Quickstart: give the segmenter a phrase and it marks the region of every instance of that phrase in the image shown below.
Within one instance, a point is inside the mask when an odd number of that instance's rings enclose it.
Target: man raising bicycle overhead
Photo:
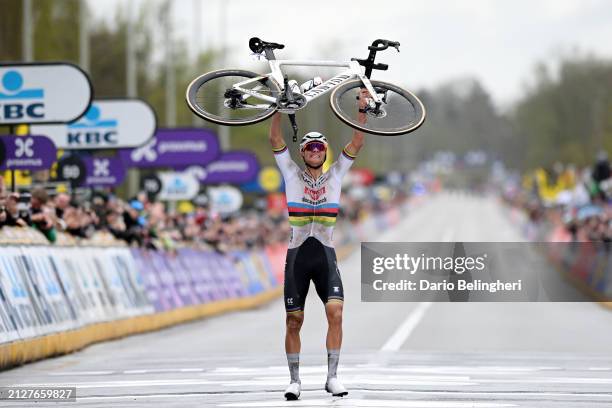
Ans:
[[[303,170],[292,160],[281,130],[281,115],[277,113],[273,116],[270,131],[270,140],[276,161],[284,177],[291,232],[285,264],[284,297],[286,313],[286,329],[285,346],[291,380],[284,394],[288,400],[298,399],[301,392],[301,384],[299,376],[300,330],[303,324],[305,299],[312,279],[318,295],[325,305],[328,327],[326,343],[328,358],[328,371],[325,390],[335,396],[343,396],[349,393],[337,378],[337,369],[342,339],[343,288],[332,239],[333,230],[338,212],[341,192],[341,180],[348,171],[364,142],[364,134],[355,130],[352,139],[344,148],[337,161],[332,164],[327,172],[323,172],[322,167],[326,157],[328,141],[320,132],[308,132],[300,142],[300,154],[305,166]],[[366,121],[365,102],[368,92],[364,89],[360,93],[358,119],[363,125]]]

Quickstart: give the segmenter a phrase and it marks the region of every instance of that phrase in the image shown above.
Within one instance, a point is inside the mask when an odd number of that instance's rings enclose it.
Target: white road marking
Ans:
[[[196,385],[209,385],[219,383],[214,381],[199,379],[178,379],[174,380],[141,380],[119,381],[78,382],[54,383],[19,384],[12,384],[11,387],[63,387],[70,386],[80,388],[102,388],[125,387],[146,387],[169,386]]]
[[[385,352],[399,350],[422,319],[426,311],[432,304],[432,302],[421,302],[412,312],[395,332],[380,349]]]
[[[193,372],[202,372],[206,370],[203,368],[163,368],[161,369],[138,369],[119,371],[114,371],[110,370],[104,371],[75,371],[53,372],[47,374],[54,376],[88,376],[118,374],[147,374],[168,373]]]
[[[523,379],[478,379],[477,381],[481,383],[526,383],[533,384],[531,383],[542,384],[612,384],[612,378],[601,378],[579,377],[535,377],[537,378]]]
[[[568,397],[572,398],[579,397],[603,398],[612,400],[612,394],[593,392],[578,392],[574,393],[570,392],[531,391],[510,392],[496,391],[441,391],[437,390],[433,391],[396,390],[357,390],[361,393],[380,394],[422,394],[433,396],[435,395],[446,396],[450,396],[463,397],[476,396],[499,399],[502,396],[509,396],[515,399],[518,394],[522,396],[539,397]]]
[[[360,385],[419,385],[450,386],[463,386],[485,384],[612,384],[612,378],[590,377],[548,377],[526,378],[477,378],[453,376],[446,377],[440,376],[410,376],[369,374],[371,375],[347,375],[342,377],[342,383]],[[196,378],[158,380],[128,380],[106,381],[38,383],[23,384],[15,383],[10,386],[33,387],[52,387],[75,386],[79,388],[145,387],[197,385],[215,385],[229,387],[260,386],[281,386],[285,383],[286,377],[257,377],[246,380],[217,380]],[[324,378],[319,376],[301,376],[303,385],[320,385],[324,382]]]
[[[77,376],[86,375],[107,375],[115,373],[115,371],[108,370],[106,371],[84,371],[62,372],[54,372],[48,373],[49,375],[54,376],[68,376],[73,375]]]
[[[83,401],[90,400],[88,401],[103,400],[126,400],[149,399],[157,398],[159,399],[168,398],[176,400],[178,398],[197,398],[201,399],[206,395],[205,391],[200,393],[184,393],[178,394],[174,393],[166,394],[150,394],[144,395],[140,394],[136,395],[103,396],[83,396],[85,397],[78,396],[78,401]],[[270,396],[269,390],[264,392],[248,392],[248,396],[251,397],[259,395],[264,396]],[[215,393],[215,395],[237,395],[234,393]]]
[[[342,376],[342,384],[349,385],[353,384],[358,386],[363,385],[390,385],[431,386],[439,386],[443,387],[456,386],[471,386],[478,385],[478,382],[468,380],[457,380],[451,379],[447,380],[411,379],[405,379],[401,377],[393,378],[386,378],[381,376],[371,377],[354,377]],[[262,379],[255,378],[247,380],[231,380],[219,382],[219,385],[226,387],[270,386],[282,386],[286,385],[287,377],[280,378]],[[302,386],[322,386],[325,381],[325,377],[306,377],[300,376]]]
[[[401,373],[405,372],[422,373],[476,374],[490,374],[513,373],[547,371],[559,371],[563,368],[550,366],[517,366],[481,365],[477,366],[467,365],[423,365],[387,366],[377,363],[369,363],[367,364],[356,364],[347,366],[342,364],[339,367],[340,372],[345,373],[381,372],[385,373],[396,372]],[[287,366],[268,366],[266,367],[234,368],[218,368],[208,371],[207,374],[216,375],[257,375],[263,372],[270,374],[280,373],[285,374],[287,370]],[[300,374],[310,374],[327,373],[327,365],[304,365],[300,364]]]
[[[463,376],[441,375],[437,376],[429,375],[419,375],[375,374],[345,375],[340,370],[339,374],[344,378],[350,379],[350,381],[356,382],[367,381],[372,378],[392,381],[413,380],[442,381],[446,382],[451,381],[467,381],[474,380],[467,376]],[[255,377],[250,379],[251,381],[274,382],[283,382],[287,380],[287,376],[264,376],[260,377]],[[327,377],[323,376],[308,376],[300,375],[301,380],[312,380],[316,382],[319,382]]]
[[[423,391],[401,390],[351,390],[355,393],[376,394],[395,394],[426,395],[430,397],[437,396],[447,396],[468,397],[472,396],[492,398],[498,398],[502,396],[509,396],[515,398],[518,394],[515,392],[500,392],[494,391],[490,392],[464,391]],[[163,394],[105,396],[78,396],[78,401],[113,400],[161,399],[165,398],[175,399],[179,396],[175,393]],[[579,393],[557,392],[521,391],[521,396],[540,397],[578,397],[601,398],[611,399],[610,394],[600,393]],[[207,392],[199,393],[181,393],[180,398],[202,398]],[[250,398],[258,396],[268,396],[272,393],[266,390],[262,392],[249,392],[245,393]],[[318,393],[321,391],[302,390],[303,397],[310,394]],[[233,393],[215,393],[216,396],[234,396],[237,394]]]
[[[362,407],[398,407],[443,408],[484,408],[513,407],[518,406],[514,404],[479,402],[445,401],[417,401],[395,400],[364,400],[349,398],[343,398],[288,401],[271,400],[258,402],[244,402],[221,404],[218,406],[227,407],[274,407],[297,406],[307,407],[324,406],[339,406]]]

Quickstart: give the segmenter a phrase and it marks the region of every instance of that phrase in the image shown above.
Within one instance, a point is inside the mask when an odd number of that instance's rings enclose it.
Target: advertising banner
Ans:
[[[263,193],[268,192],[280,192],[284,191],[284,181],[280,172],[276,166],[264,166],[258,173],[255,179],[245,183],[240,186],[241,190],[245,192]]]
[[[80,157],[74,156],[65,156],[58,161],[57,170],[57,179],[61,181],[69,182],[72,187],[76,187],[84,183],[87,173],[84,161]]]
[[[25,136],[4,135],[0,137],[0,143],[4,147],[0,149],[3,153],[4,161],[0,156],[0,170],[43,170],[51,168],[57,154],[55,145],[51,139],[43,136],[33,136],[31,135]]]
[[[84,324],[98,322],[104,320],[108,309],[105,309],[110,302],[107,294],[101,290],[102,285],[93,272],[88,260],[83,257],[84,252],[82,248],[63,248],[63,251],[57,251],[54,256],[56,260],[58,269],[62,271],[63,279],[71,283],[72,296],[76,302],[75,307],[79,315],[79,323]]]
[[[206,253],[189,248],[178,249],[178,254],[186,270],[190,277],[190,285],[198,299],[199,304],[210,302],[214,298],[211,292],[213,288],[209,281],[208,277],[209,273],[205,263],[201,262],[201,258],[205,257]]]
[[[65,63],[24,63],[20,64],[0,64],[0,125],[66,123],[74,120],[83,115],[90,105],[92,98],[92,87],[88,77],[80,68],[74,65]]]
[[[6,289],[7,301],[9,305],[9,311],[17,324],[18,330],[21,338],[33,337],[44,333],[43,326],[46,324],[37,306],[34,292],[27,273],[20,262],[21,255],[19,249],[15,247],[7,247],[2,249],[2,256],[0,256],[0,269],[3,273],[3,285]]]
[[[169,309],[169,306],[165,304],[163,296],[161,296],[160,291],[161,284],[157,275],[150,265],[150,258],[148,255],[148,251],[140,248],[131,248],[130,251],[137,267],[142,273],[143,282],[146,292],[146,296],[156,312]]]
[[[259,164],[256,155],[247,151],[233,151],[223,153],[214,161],[209,164],[205,167],[189,167],[188,171],[193,172],[196,176],[201,184],[218,184],[223,183],[238,184],[250,182],[256,179],[259,171]]]
[[[151,251],[150,254],[151,265],[157,274],[160,285],[160,293],[163,298],[164,306],[173,309],[183,306],[181,298],[176,289],[174,278],[166,263],[165,254],[157,251]]]
[[[173,275],[176,291],[180,297],[183,305],[190,305],[197,304],[198,300],[196,294],[192,289],[190,276],[183,264],[177,255],[169,252],[166,257],[166,263],[167,263],[169,272]]]
[[[91,187],[115,187],[120,185],[123,181],[126,175],[126,170],[122,160],[117,157],[107,158],[87,157],[83,159],[86,171],[86,175],[84,185]]]
[[[8,311],[8,305],[6,302],[6,297],[3,292],[2,286],[0,284],[0,344],[12,341],[19,339],[19,333],[16,326],[14,321],[11,318],[11,316]]]
[[[28,297],[26,286],[14,262],[14,258],[12,252],[12,248],[6,247],[0,254],[0,286],[3,292],[3,297],[4,309],[14,326],[11,337],[15,337],[24,338],[33,336],[37,333],[36,329],[38,325],[32,306]]]
[[[216,253],[211,253],[210,261],[211,273],[213,274],[213,278],[218,286],[219,293],[230,298],[246,296],[248,294],[247,289],[248,283],[243,279],[243,275],[239,268],[239,263],[236,258],[232,258]]]
[[[153,201],[162,188],[162,183],[159,177],[155,174],[146,175],[142,176],[139,183],[140,187],[148,196],[150,201]]]
[[[220,153],[219,143],[215,133],[207,129],[158,129],[153,138],[142,146],[134,149],[122,149],[120,155],[125,164],[129,168],[169,167],[179,169],[183,169],[187,166],[193,165],[204,166],[216,159]]]
[[[196,178],[193,174],[186,172],[160,172],[158,175],[161,181],[162,185],[161,191],[159,192],[158,199],[161,200],[172,201],[189,200],[196,196],[199,190],[199,184]]]
[[[60,331],[70,329],[75,327],[74,317],[73,313],[68,304],[57,276],[50,262],[50,258],[45,247],[34,246],[36,247],[22,247],[24,265],[28,268],[31,279],[34,284],[43,298],[47,309],[47,313],[53,323],[53,331]]]
[[[237,188],[230,186],[224,186],[220,187],[211,187],[207,189],[209,200],[210,210],[224,214],[228,214],[237,211],[241,208],[243,201],[242,193]]]
[[[148,141],[154,135],[156,127],[156,116],[151,106],[139,99],[110,99],[108,100],[95,100],[85,114],[77,120],[66,124],[58,125],[37,125],[31,127],[31,133],[44,135],[52,139],[57,147],[61,149],[114,149],[140,146]]]

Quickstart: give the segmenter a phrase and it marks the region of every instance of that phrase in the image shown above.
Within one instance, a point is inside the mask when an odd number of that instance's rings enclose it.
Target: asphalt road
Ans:
[[[322,305],[311,286],[302,333],[301,376],[304,391],[298,402],[285,402],[281,393],[289,380],[284,351],[284,311],[281,299],[255,310],[224,315],[156,332],[91,346],[81,352],[32,364],[0,373],[0,385],[77,386],[78,401],[71,403],[37,403],[36,406],[106,406],[149,407],[153,404],[166,407],[217,406],[233,407],[322,406],[385,407],[612,407],[612,312],[594,303],[362,303],[360,299],[360,254],[358,249],[339,264],[345,288],[344,338],[339,376],[351,393],[345,398],[332,398],[323,389],[326,372],[325,338],[326,326]],[[515,242],[522,240],[518,225],[513,225],[507,211],[493,198],[457,193],[445,193],[430,199],[407,215],[399,225],[371,240],[429,242],[450,241]],[[12,403],[6,406],[32,407],[32,403]]]

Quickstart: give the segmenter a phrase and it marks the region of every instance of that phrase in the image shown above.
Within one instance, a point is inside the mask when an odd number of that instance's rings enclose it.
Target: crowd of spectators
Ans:
[[[7,226],[34,228],[44,234],[50,242],[55,242],[59,233],[66,233],[75,238],[88,239],[99,231],[105,231],[129,244],[150,248],[171,247],[178,243],[201,243],[221,251],[229,249],[245,249],[288,240],[289,227],[282,213],[276,214],[261,210],[254,209],[242,211],[238,214],[226,216],[209,211],[206,206],[194,206],[191,211],[185,212],[169,209],[162,203],[148,200],[146,194],[140,194],[130,200],[123,200],[115,195],[99,192],[84,200],[62,192],[51,197],[43,187],[35,187],[29,192],[9,192],[0,187],[0,228]]]
[[[532,239],[542,239],[536,236],[538,231],[543,230],[542,226],[553,228],[561,225],[563,233],[554,236],[554,240],[612,242],[612,167],[607,154],[600,151],[594,164],[581,169],[571,165],[558,164],[544,176],[544,171],[533,173],[525,179],[521,186],[517,183],[504,189],[503,197],[508,203],[525,211],[528,216]]]
[[[179,211],[163,203],[149,200],[146,194],[142,193],[128,200],[124,200],[109,192],[97,192],[85,198],[59,193],[52,196],[42,187],[34,187],[31,191],[18,193],[7,191],[0,182],[0,229],[4,226],[31,227],[41,232],[52,243],[58,239],[58,234],[66,234],[77,239],[89,239],[101,230],[110,233],[114,238],[125,241],[130,245],[154,249],[161,248],[167,249],[180,244],[200,244],[221,251],[237,249],[248,249],[278,243],[287,243],[290,232],[286,210],[269,211],[263,198],[260,203],[230,215],[223,215],[210,210],[206,205],[190,207],[189,211]],[[344,194],[337,235],[341,235],[342,223],[356,223],[364,213],[383,210],[386,205],[394,205],[366,197],[356,198]]]

